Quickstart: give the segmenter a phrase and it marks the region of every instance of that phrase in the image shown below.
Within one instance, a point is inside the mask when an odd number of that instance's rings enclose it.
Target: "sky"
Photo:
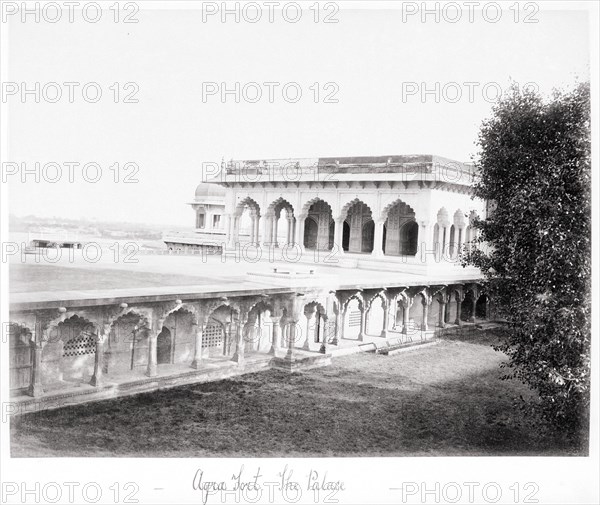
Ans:
[[[79,12],[69,24],[66,11],[57,23],[9,18],[4,81],[17,83],[17,94],[3,96],[8,112],[8,148],[3,159],[16,165],[3,166],[3,178],[8,181],[10,212],[15,214],[126,221],[174,226],[194,226],[194,214],[188,205],[202,176],[202,164],[232,159],[249,159],[398,154],[434,154],[467,162],[476,151],[475,142],[479,125],[489,114],[496,91],[514,81],[522,86],[531,82],[543,92],[589,78],[589,18],[586,10],[547,10],[543,7],[525,24],[523,11],[515,23],[515,11],[505,10],[494,24],[475,11],[473,23],[465,12],[456,24],[448,21],[455,13],[440,13],[440,19],[404,14],[385,3],[369,9],[341,1],[339,13],[330,13],[337,23],[314,22],[314,11],[305,10],[297,23],[286,21],[278,10],[270,24],[266,10],[258,23],[247,22],[255,13],[248,10],[237,23],[232,14],[223,21],[219,14],[205,17],[189,3],[182,9],[161,9],[159,4],[138,2],[137,23],[115,22],[107,9],[97,23],[86,22]],[[234,89],[236,81],[246,92],[236,104],[234,93],[221,98],[222,83]],[[40,82],[40,103],[35,103],[35,94],[21,96],[22,82],[32,89]],[[54,104],[56,89],[48,83],[56,82],[63,96]],[[76,83],[70,104],[66,82]],[[103,92],[97,103],[91,103],[98,88]],[[297,89],[303,91],[300,99],[293,103]],[[80,91],[87,82],[88,99]],[[274,90],[272,104],[269,99],[269,86]],[[259,88],[263,96],[252,103]],[[30,170],[23,181],[22,167]]]

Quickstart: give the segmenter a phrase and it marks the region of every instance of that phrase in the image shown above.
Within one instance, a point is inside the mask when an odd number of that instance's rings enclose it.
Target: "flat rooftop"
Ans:
[[[221,163],[220,172],[211,174],[205,182],[229,184],[237,182],[256,183],[271,181],[304,182],[316,182],[364,180],[381,181],[427,181],[446,182],[462,185],[471,185],[477,176],[476,168],[470,164],[431,154],[399,155],[340,157],[273,159],[253,160],[233,160]]]
[[[85,260],[77,250],[71,257],[66,253],[55,264],[43,259],[36,262],[35,255],[13,256],[9,265],[10,310],[101,305],[118,302],[128,303],[241,295],[262,293],[269,294],[316,289],[368,289],[433,284],[438,285],[472,281],[482,278],[475,273],[461,268],[450,268],[441,276],[430,276],[385,270],[346,268],[333,264],[297,263],[261,261],[253,263],[231,257],[209,256],[138,254],[133,258],[137,263],[126,263],[123,257],[115,263],[112,250],[104,250],[101,259],[94,263]]]

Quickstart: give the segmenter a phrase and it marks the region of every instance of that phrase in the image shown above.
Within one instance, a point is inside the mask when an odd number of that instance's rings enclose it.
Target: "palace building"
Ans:
[[[191,250],[205,246],[217,246],[224,250],[248,246],[283,249],[287,258],[314,250],[329,252],[346,265],[368,267],[375,262],[395,270],[435,272],[456,264],[456,258],[462,246],[468,246],[475,237],[469,222],[476,216],[484,217],[485,203],[471,198],[471,188],[476,174],[472,166],[433,155],[395,156],[247,161],[232,161],[222,164],[219,171],[196,189],[196,199],[192,206],[196,213],[196,233],[165,236],[165,241],[172,250]],[[214,234],[214,217],[222,227]],[[220,205],[214,205],[218,193]]]
[[[293,371],[307,367],[327,365],[339,353],[370,351],[384,355],[403,346],[434,342],[438,331],[452,326],[479,325],[493,316],[493,305],[480,271],[460,266],[459,256],[477,237],[471,223],[476,216],[485,217],[486,204],[472,197],[472,187],[477,175],[472,166],[433,155],[386,156],[236,161],[204,166],[205,175],[190,204],[195,216],[189,233],[165,233],[164,240],[172,254],[144,258],[127,273],[139,286],[121,286],[113,290],[88,287],[55,292],[32,290],[11,293],[10,371],[12,395],[23,408],[40,398],[52,400],[87,401],[191,382],[211,380],[272,367]],[[87,271],[93,284],[94,270],[87,265],[71,265],[65,272]],[[171,283],[148,286],[149,279],[161,272]],[[102,266],[121,272],[123,267],[108,262]],[[187,274],[179,284],[172,279]]]

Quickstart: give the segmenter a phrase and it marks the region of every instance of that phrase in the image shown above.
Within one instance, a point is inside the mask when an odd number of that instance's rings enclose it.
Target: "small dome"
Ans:
[[[197,187],[195,191],[195,196],[196,200],[204,199],[206,198],[213,199],[217,198],[222,199],[226,194],[226,189],[216,184],[208,183],[200,183]]]

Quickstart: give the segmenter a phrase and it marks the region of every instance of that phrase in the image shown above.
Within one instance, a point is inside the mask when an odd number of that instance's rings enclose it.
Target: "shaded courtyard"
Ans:
[[[364,353],[334,358],[332,366],[292,374],[273,370],[210,383],[189,385],[100,402],[23,415],[11,420],[11,456],[153,456],[181,457],[198,456],[366,456],[582,455],[541,434],[537,426],[526,421],[512,403],[521,395],[527,399],[532,395],[526,387],[515,381],[500,381],[503,355],[493,350],[494,336],[482,332],[465,339],[444,339],[437,345],[389,356]]]

